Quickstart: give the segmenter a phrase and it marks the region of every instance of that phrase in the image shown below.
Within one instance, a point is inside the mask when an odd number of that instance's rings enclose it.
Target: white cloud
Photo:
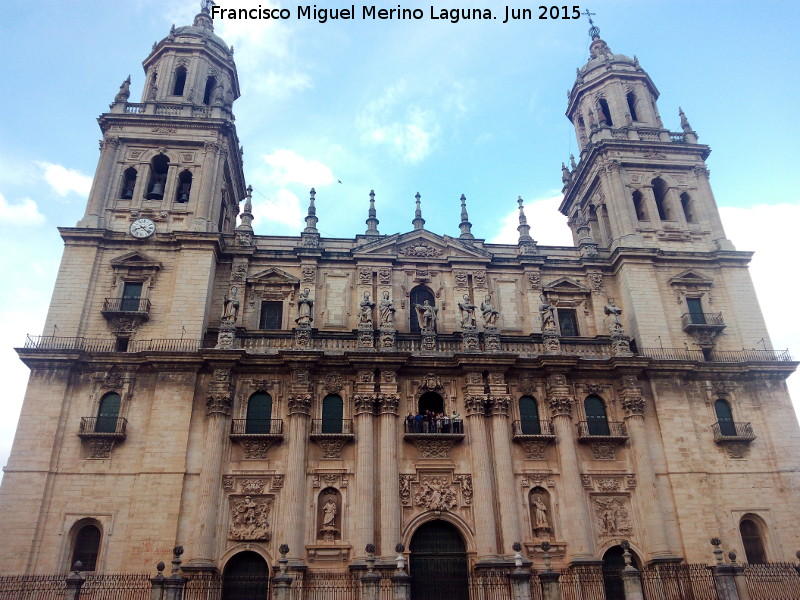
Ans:
[[[332,184],[335,180],[331,169],[320,161],[305,158],[290,150],[281,149],[263,157],[264,160],[271,169],[267,176],[272,183],[281,186],[294,183],[298,183],[307,186],[320,186]]]
[[[531,235],[540,245],[561,246],[572,246],[573,244],[571,232],[567,225],[567,218],[557,210],[563,198],[560,194],[524,203],[524,210],[527,221],[531,228]],[[496,235],[489,240],[489,243],[516,244],[518,240],[519,211],[515,209],[503,218],[501,228]]]
[[[78,171],[67,168],[61,165],[42,161],[35,162],[43,171],[43,175],[45,180],[53,189],[58,195],[64,197],[71,193],[75,193],[84,196],[88,196],[92,182],[92,177],[83,174]]]
[[[277,234],[298,234],[303,226],[303,221],[299,198],[289,190],[279,189],[274,196],[262,199],[254,198],[253,203],[254,225],[262,225],[260,234],[264,235]],[[264,228],[262,220],[275,222],[290,228],[287,232],[270,231],[268,227]]]
[[[1,193],[0,195],[0,223],[7,223],[19,226],[37,226],[42,224],[46,221],[44,215],[40,213],[36,202],[29,198],[23,198],[20,203],[14,204],[10,204]]]

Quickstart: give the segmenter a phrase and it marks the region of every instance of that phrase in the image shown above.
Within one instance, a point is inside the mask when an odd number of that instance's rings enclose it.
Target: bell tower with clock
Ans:
[[[239,84],[232,50],[215,34],[208,9],[205,4],[191,26],[172,28],[168,36],[155,45],[144,62],[145,80],[140,103],[130,102],[130,76],[123,82],[108,112],[100,115],[99,122],[103,134],[98,165],[85,214],[78,227],[125,231],[138,238],[146,238],[153,234],[183,231],[231,233],[234,227],[239,202],[245,195],[241,151],[235,129],[232,104],[240,96]],[[149,222],[156,226],[140,227]]]

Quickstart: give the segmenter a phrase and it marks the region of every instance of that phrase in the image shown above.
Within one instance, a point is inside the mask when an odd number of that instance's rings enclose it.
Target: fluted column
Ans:
[[[522,540],[518,507],[519,499],[519,488],[515,485],[512,459],[509,418],[510,396],[492,396],[491,403],[492,445],[498,496],[498,508],[500,519],[502,538],[500,549],[510,549],[514,543]]]
[[[306,459],[309,429],[308,424],[312,398],[310,394],[298,394],[290,397],[288,401],[289,417],[287,462],[285,480],[281,500],[283,508],[282,521],[284,542],[290,547],[290,560],[302,562],[304,554],[304,536],[306,529],[305,524],[308,508],[306,504]]]
[[[613,239],[619,240],[631,235],[638,236],[636,229],[638,223],[634,210],[630,194],[624,183],[619,160],[609,160],[603,172],[610,198],[616,198],[615,209],[609,212],[609,217],[615,221],[612,225]]]
[[[104,216],[110,183],[120,146],[119,136],[106,136],[100,142],[101,158],[98,164],[94,181],[89,196],[90,200],[85,214],[79,225],[83,227],[105,227]]]
[[[380,556],[393,558],[393,550],[396,544],[400,542],[401,511],[399,489],[399,470],[397,458],[398,454],[397,442],[399,433],[398,415],[399,399],[398,394],[381,394],[379,399],[380,421],[380,516]]]
[[[487,399],[485,395],[476,394],[465,397],[467,430],[471,443],[471,451],[474,497],[482,500],[473,504],[475,527],[475,541],[478,559],[494,557],[498,555],[499,544],[495,519],[495,498],[492,479],[492,458],[487,438],[487,433],[485,427],[485,406]]]
[[[657,492],[657,482],[650,452],[644,421],[645,401],[635,375],[623,375],[623,387],[619,390],[622,407],[625,413],[625,423],[632,450],[632,455],[638,480],[636,491],[637,503],[649,512],[661,515],[665,514]],[[675,558],[669,551],[666,532],[664,528],[664,519],[648,519],[644,532],[645,547],[650,560]]]
[[[206,402],[206,431],[202,450],[203,456],[198,489],[196,509],[194,555],[190,562],[191,566],[198,568],[215,568],[215,544],[223,462],[223,450],[229,427],[232,403],[231,382],[231,367],[214,368]]]
[[[551,413],[554,431],[557,438],[557,447],[560,467],[562,488],[561,493],[565,501],[560,504],[560,520],[564,529],[567,542],[567,555],[570,562],[579,562],[589,560],[594,560],[589,526],[590,518],[584,490],[581,481],[572,420],[572,410],[574,403],[565,375],[557,373],[548,376],[546,387],[547,391],[547,399]]]
[[[363,558],[365,545],[374,543],[375,533],[375,504],[374,457],[375,453],[374,440],[374,422],[375,394],[354,395],[355,417],[356,452],[355,485],[355,497],[353,509],[351,515],[354,522],[354,532],[352,544],[358,557]]]

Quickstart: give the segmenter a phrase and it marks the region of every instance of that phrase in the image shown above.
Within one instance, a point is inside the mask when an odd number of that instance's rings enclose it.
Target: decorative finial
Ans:
[[[236,227],[236,231],[245,233],[245,235],[249,234],[249,237],[241,237],[241,245],[250,245],[252,238],[252,222],[254,218],[252,211],[252,195],[253,189],[251,185],[247,185],[246,192],[245,203],[240,217],[241,223]]]
[[[316,225],[319,219],[316,217],[315,198],[316,190],[312,187],[309,193],[310,197],[309,206],[307,216],[305,217],[306,227],[302,233],[308,233],[319,234]]]
[[[416,200],[416,204],[415,217],[412,221],[415,230],[419,230],[424,229],[425,220],[422,218],[421,207],[421,196],[418,191],[415,196]]]
[[[379,221],[376,217],[375,200],[375,193],[372,189],[369,194],[370,198],[370,203],[368,213],[368,219],[365,221],[368,227],[364,235],[371,236],[378,236],[380,233],[377,228]]]
[[[570,173],[564,162],[562,162],[561,171],[562,169],[562,182],[565,186],[569,183],[570,179]]]
[[[688,133],[692,132],[692,128],[688,121],[687,117],[680,106],[679,109],[680,123],[684,133]]]
[[[460,239],[473,240],[474,236],[471,232],[471,223],[470,223],[466,207],[466,198],[463,193],[460,198],[461,202],[461,220],[458,228],[461,230]]]
[[[572,154],[570,154],[570,165],[572,170],[574,171],[577,167],[577,166],[574,155]]]
[[[589,12],[588,8],[581,14],[587,16],[590,24],[590,28],[588,32],[591,39],[599,38],[600,31],[598,27],[593,23],[592,16],[596,16],[596,13]]]
[[[519,233],[519,243],[528,242],[532,242],[533,240],[530,234],[530,230],[524,210],[523,200],[520,195],[517,200],[519,209],[519,225],[517,229]]]
[[[125,81],[124,80],[120,86],[119,90],[114,99],[115,103],[126,102],[130,95],[130,89],[131,79],[129,74]]]
[[[194,19],[193,26],[195,27],[207,29],[213,31],[213,22],[211,18],[211,7],[217,4],[212,0],[201,0],[201,9]]]

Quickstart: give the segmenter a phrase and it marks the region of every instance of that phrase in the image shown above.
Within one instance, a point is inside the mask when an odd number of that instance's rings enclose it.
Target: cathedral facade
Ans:
[[[548,542],[555,566],[594,563],[619,557],[625,540],[639,562],[707,562],[711,536],[745,552],[748,562],[788,561],[800,545],[800,530],[793,511],[800,488],[800,432],[784,381],[797,365],[783,352],[750,349],[769,339],[747,268],[751,253],[736,251],[724,233],[704,162],[709,153],[681,112],[681,132],[665,130],[657,108],[658,90],[638,61],[612,52],[595,29],[588,62],[580,68],[566,107],[581,155],[563,168],[564,202],[575,247],[537,246],[520,203],[517,245],[488,244],[473,235],[464,199],[458,235],[426,231],[420,195],[410,232],[381,235],[372,194],[365,233],[349,239],[320,236],[311,189],[305,228],[295,237],[256,235],[232,109],[240,89],[231,49],[216,35],[207,9],[190,26],[172,29],[144,61],[146,80],[141,102],[131,102],[128,80],[99,120],[104,140],[85,215],[75,227],[61,228],[65,248],[45,328],[60,335],[31,337],[18,354],[32,370],[16,437],[0,493],[5,529],[0,562],[5,573],[64,572],[78,559],[86,570],[148,572],[180,543],[187,570],[224,572],[261,565],[270,574],[284,543],[291,566],[330,571],[362,566],[370,543],[383,564],[406,555],[412,575],[435,567],[465,571],[513,564],[514,544],[535,566],[542,562],[541,542]]]

